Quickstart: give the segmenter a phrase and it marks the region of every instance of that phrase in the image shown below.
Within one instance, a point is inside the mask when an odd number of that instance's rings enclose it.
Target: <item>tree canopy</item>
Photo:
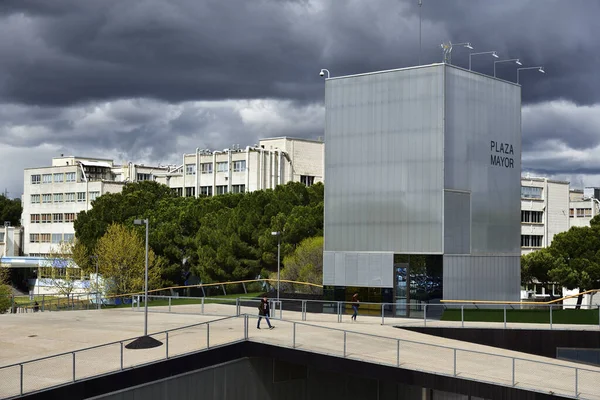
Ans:
[[[322,284],[323,278],[323,250],[324,240],[322,236],[304,239],[294,252],[285,257],[283,262],[285,266],[281,272],[281,279],[288,280],[306,282],[318,284]]]
[[[206,283],[242,279],[253,279],[260,274],[264,276],[277,269],[277,237],[272,235],[272,231],[282,231],[281,244],[282,257],[293,252],[296,247],[304,238],[323,235],[323,185],[319,184],[309,187],[297,182],[278,186],[274,189],[238,194],[228,194],[211,197],[178,197],[166,186],[153,182],[141,182],[127,185],[121,193],[107,194],[98,197],[89,211],[79,213],[74,225],[78,247],[74,253],[77,264],[90,266],[89,256],[93,254],[98,242],[111,224],[116,223],[126,226],[133,226],[133,219],[149,218],[149,245],[156,255],[165,259],[165,265],[162,271],[164,284],[182,284],[184,279],[182,272],[191,271]],[[143,234],[144,227],[135,227]]]
[[[22,207],[20,199],[10,199],[4,196],[5,195],[0,195],[0,224],[3,224],[4,221],[9,221],[12,226],[20,226],[20,222],[22,211]]]

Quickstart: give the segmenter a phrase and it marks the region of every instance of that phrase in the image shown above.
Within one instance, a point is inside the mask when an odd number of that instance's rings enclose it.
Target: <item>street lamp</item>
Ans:
[[[99,294],[99,285],[98,280],[99,268],[98,263],[99,265],[98,256],[96,255],[89,257],[95,261],[95,271],[96,277],[95,275],[96,284],[95,282],[96,288],[95,286],[96,295],[97,309],[99,310],[101,309],[100,305]]]
[[[146,230],[145,235],[145,288],[144,286],[145,294],[145,307],[144,314],[145,312],[144,332],[144,336],[148,335],[147,330],[148,332],[148,256],[149,250],[148,245],[149,219],[134,219],[134,225],[145,225]]]
[[[281,237],[281,233],[283,232],[277,231],[270,233],[274,236],[278,236],[277,259],[277,301],[279,301],[280,295],[280,257]]]
[[[494,61],[494,77],[496,77],[496,64],[499,63],[511,62],[514,61],[517,65],[522,66],[522,64],[520,61],[520,59],[506,59],[508,60],[504,60]]]
[[[519,74],[521,70],[529,70],[536,69],[541,73],[545,73],[543,66],[537,66],[535,67],[530,67],[518,68],[517,71],[517,82],[515,83],[519,84],[520,80],[519,78],[520,76]]]
[[[325,76],[325,71],[327,74],[327,79],[331,78],[330,77],[330,71],[327,69],[321,69],[319,74],[321,77]]]
[[[448,43],[442,43],[441,46],[443,50],[444,57],[443,62],[446,63],[450,63],[451,65],[451,53],[454,46],[461,46],[468,49],[472,50],[474,49],[470,42],[466,42],[454,44],[449,41]]]
[[[491,54],[494,58],[499,58],[496,51],[489,51],[485,52],[469,53],[469,70],[471,70],[471,62],[472,56],[477,55]]]

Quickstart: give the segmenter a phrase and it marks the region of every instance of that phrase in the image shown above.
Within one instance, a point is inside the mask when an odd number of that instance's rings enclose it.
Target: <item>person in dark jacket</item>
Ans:
[[[273,329],[275,327],[270,324],[269,315],[270,317],[270,309],[267,297],[264,297],[261,301],[259,307],[259,316],[257,324],[257,329],[260,329],[260,324],[263,317],[264,317],[269,327],[269,329]]]
[[[356,319],[358,312],[359,304],[360,302],[358,298],[358,293],[355,293],[352,298],[352,302],[353,314],[351,318],[352,320],[356,321]]]

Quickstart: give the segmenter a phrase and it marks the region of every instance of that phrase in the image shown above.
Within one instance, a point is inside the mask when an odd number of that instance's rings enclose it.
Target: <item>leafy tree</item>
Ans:
[[[558,259],[554,256],[549,248],[546,248],[521,256],[521,279],[523,285],[538,283],[542,285],[546,285],[552,281],[549,276],[549,271],[554,268],[560,266],[562,259]]]
[[[2,258],[0,255],[0,314],[3,314],[9,311],[11,305],[12,291],[11,286],[8,285],[9,281],[9,269],[5,267],[2,267]]]
[[[110,224],[105,235],[98,240],[95,252],[98,262],[98,270],[106,285],[105,290],[110,295],[120,295],[135,292],[139,292],[144,289],[145,269],[145,242],[133,228],[128,228],[119,224]],[[158,288],[162,286],[161,272],[164,262],[161,258],[156,256],[150,248],[149,253],[149,289]]]
[[[324,241],[322,236],[304,239],[292,254],[285,257],[283,261],[284,267],[281,271],[281,279],[297,281],[318,284],[322,284],[323,264],[323,247]],[[308,291],[313,291],[317,288],[311,287],[307,287]],[[285,284],[284,287],[291,285]]]
[[[590,289],[597,288],[600,284],[600,227],[596,218],[591,227],[573,227],[569,231],[563,232],[555,236],[549,250],[557,260],[555,264],[548,272],[549,278],[553,281],[569,289],[574,289],[579,288],[580,293]],[[581,305],[583,297],[580,295],[577,302],[577,308]]]
[[[22,211],[22,207],[20,199],[10,199],[4,196],[5,195],[0,195],[0,224],[3,224],[4,221],[9,221],[12,226],[20,226],[20,222]]]
[[[76,288],[77,281],[81,281],[81,270],[77,265],[72,258],[73,249],[74,245],[73,242],[63,242],[55,248],[52,248],[49,255],[45,258],[44,267],[51,272],[51,285],[56,288],[58,293],[67,297],[67,299],[72,298],[72,295]]]

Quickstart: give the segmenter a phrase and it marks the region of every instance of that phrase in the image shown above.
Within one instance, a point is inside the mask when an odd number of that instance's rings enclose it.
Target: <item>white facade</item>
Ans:
[[[23,237],[23,227],[15,227],[7,225],[2,225],[4,226],[0,226],[0,258],[5,257],[17,256],[21,255],[22,251]]]
[[[153,180],[153,172],[166,170],[166,168],[139,166],[129,164],[125,166],[115,166],[112,160],[60,156],[52,159],[52,166],[47,167],[24,169],[24,192],[22,198],[23,211],[22,222],[25,234],[24,243],[24,254],[32,256],[46,256],[62,242],[73,240],[75,234],[73,223],[78,212],[90,210],[92,201],[103,194],[120,192],[127,181]]]
[[[569,182],[550,180],[546,178],[530,177],[521,177],[521,253],[526,254],[541,248],[548,247],[555,235],[568,230],[570,226],[569,215]]]
[[[169,186],[180,195],[186,197],[212,196],[228,193],[241,193],[274,188],[278,185],[294,181],[303,183],[308,186],[323,181],[323,170],[324,144],[320,141],[282,137],[260,140],[258,145],[241,148],[237,146],[219,151],[196,149],[195,153],[183,155],[182,165],[169,171],[156,175],[156,181]]]
[[[597,193],[593,193],[595,188],[587,188],[584,190],[571,190],[570,195],[570,210],[569,214],[570,218],[570,227],[576,226],[581,227],[590,226],[590,222],[592,218],[600,213],[600,201],[598,200]],[[593,189],[590,191],[587,189]]]

